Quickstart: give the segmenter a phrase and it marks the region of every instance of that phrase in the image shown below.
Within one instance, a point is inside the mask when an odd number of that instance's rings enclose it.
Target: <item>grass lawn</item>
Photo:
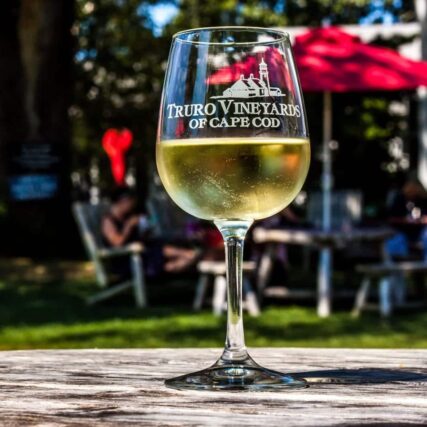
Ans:
[[[83,301],[84,297],[97,290],[94,284],[82,281],[44,284],[0,283],[0,349],[127,347],[194,347],[221,346],[224,340],[225,317],[215,317],[208,311],[193,313],[190,308],[193,288],[188,280],[169,287],[154,285],[149,289],[153,307],[146,310],[138,310],[133,307],[131,297],[126,295],[109,302],[88,308]],[[377,313],[365,314],[359,319],[352,319],[347,310],[337,312],[328,319],[318,319],[313,307],[287,306],[267,306],[259,318],[245,318],[247,345],[252,346],[368,347],[400,347],[427,348],[427,312],[398,313],[390,321],[381,321]],[[164,299],[172,293],[176,298]]]

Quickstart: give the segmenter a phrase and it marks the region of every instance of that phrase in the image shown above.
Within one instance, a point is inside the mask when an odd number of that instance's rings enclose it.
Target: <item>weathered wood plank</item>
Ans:
[[[149,350],[82,350],[2,352],[0,362],[0,424],[9,426],[28,425],[114,426],[118,425],[189,426],[209,425],[214,426],[339,426],[371,425],[378,423],[382,425],[427,425],[427,350],[349,350],[319,349],[254,349],[251,354],[261,363],[274,369],[300,373],[311,382],[311,388],[278,393],[182,392],[164,388],[163,379],[207,366],[220,354],[220,350],[204,349],[155,349]]]

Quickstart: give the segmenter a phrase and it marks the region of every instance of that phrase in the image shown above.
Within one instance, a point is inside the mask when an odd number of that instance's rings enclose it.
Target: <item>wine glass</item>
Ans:
[[[307,383],[302,379],[261,367],[249,355],[245,346],[242,313],[242,263],[244,238],[253,221],[271,216],[285,208],[299,192],[307,175],[310,159],[310,148],[302,94],[288,36],[282,31],[252,27],[214,27],[187,30],[177,33],[173,38],[162,96],[156,150],[157,167],[165,189],[179,207],[198,218],[214,221],[224,239],[227,268],[227,328],[225,348],[219,360],[207,369],[166,380],[165,385],[179,389],[214,390],[279,390],[291,387],[304,387]]]

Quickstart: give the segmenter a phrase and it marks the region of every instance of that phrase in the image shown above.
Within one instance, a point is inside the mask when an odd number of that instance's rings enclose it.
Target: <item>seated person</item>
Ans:
[[[136,212],[136,198],[133,192],[129,189],[125,187],[119,187],[111,194],[111,205],[109,210],[102,219],[101,230],[104,245],[108,247],[119,247],[136,242],[142,243],[145,249],[144,258],[146,262],[148,275],[154,275],[159,273],[163,270],[169,272],[180,272],[188,268],[196,261],[198,253],[193,249],[184,248],[162,243],[150,236],[150,228],[148,218],[144,215],[138,215]],[[128,265],[119,260],[112,268],[115,272],[125,274],[129,269]]]
[[[388,253],[392,256],[396,256],[405,257],[409,255],[411,246],[417,246],[423,249],[425,259],[427,255],[427,234],[426,230],[427,218],[427,192],[419,181],[415,178],[410,178],[404,184],[401,189],[393,194],[388,203],[388,222],[398,233],[387,241],[387,247]]]
[[[197,242],[199,247],[204,248],[200,252],[200,259],[207,261],[219,261],[224,262],[225,258],[224,242],[221,234],[217,227],[210,221],[195,219],[187,223],[186,234],[188,239]]]

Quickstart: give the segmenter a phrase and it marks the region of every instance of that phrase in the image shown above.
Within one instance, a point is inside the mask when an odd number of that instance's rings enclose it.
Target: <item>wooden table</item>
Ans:
[[[165,388],[163,379],[210,365],[220,353],[219,349],[160,349],[156,350],[104,350],[14,351],[1,353],[0,398],[0,425],[15,426],[25,425],[54,427],[59,425],[92,426],[142,425],[147,426],[327,426],[388,425],[425,425],[427,421],[427,350],[354,350],[320,349],[254,349],[251,354],[261,363],[269,367],[290,372],[300,372],[311,384],[310,388],[276,393],[207,392],[177,391]]]
[[[383,261],[387,256],[384,246],[384,242],[395,233],[388,227],[356,228],[348,230],[334,230],[326,231],[314,229],[268,229],[260,227],[256,227],[253,232],[253,239],[257,243],[266,245],[260,264],[257,283],[261,295],[265,287],[276,249],[277,244],[302,245],[314,247],[320,250],[317,285],[317,312],[320,317],[326,317],[330,315],[332,303],[332,274],[333,266],[332,255],[334,250],[341,249],[354,243],[361,242],[378,245],[382,247]]]

